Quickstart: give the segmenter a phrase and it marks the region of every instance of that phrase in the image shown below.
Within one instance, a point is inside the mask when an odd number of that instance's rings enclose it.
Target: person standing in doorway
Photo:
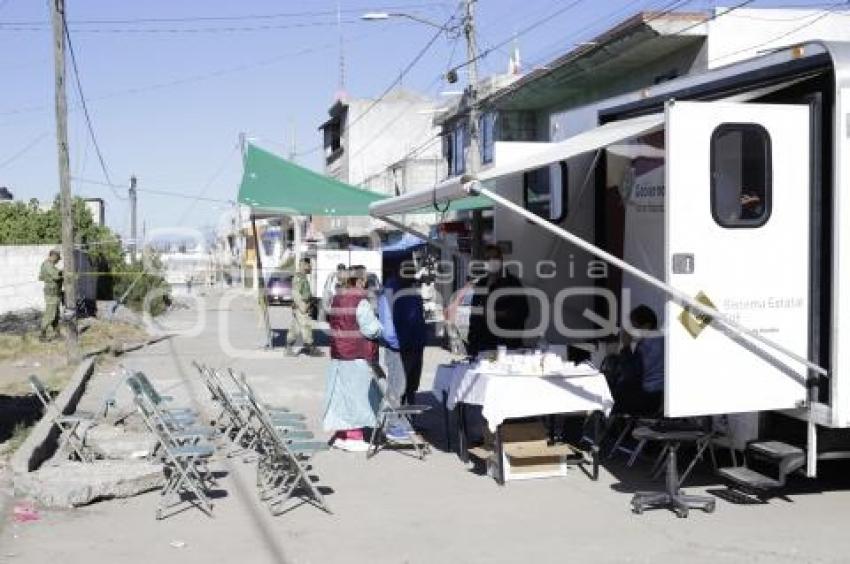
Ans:
[[[310,356],[321,356],[321,352],[314,346],[313,326],[310,311],[312,300],[312,293],[308,277],[312,271],[312,265],[309,258],[303,258],[300,262],[298,271],[293,275],[291,291],[292,297],[292,316],[286,339],[286,353],[289,357],[298,355],[294,348],[295,342],[300,334],[303,346],[302,352]]]
[[[470,320],[468,354],[473,357],[477,356],[480,352],[496,350],[500,345],[504,345],[509,349],[517,349],[523,347],[523,338],[518,333],[524,330],[529,311],[528,300],[521,282],[517,277],[505,271],[502,250],[496,245],[488,245],[485,250],[485,256],[487,267],[487,275],[478,280],[473,288],[472,306]]]
[[[60,301],[62,294],[63,273],[56,266],[60,259],[60,253],[56,250],[51,250],[40,268],[39,279],[44,284],[43,288],[45,304],[45,310],[42,317],[40,335],[39,339],[43,342],[56,338],[59,334],[58,326],[59,322]],[[48,338],[47,329],[52,329],[52,336]]]

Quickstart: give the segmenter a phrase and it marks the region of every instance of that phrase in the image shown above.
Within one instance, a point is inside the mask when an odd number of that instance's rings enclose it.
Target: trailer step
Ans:
[[[764,491],[779,488],[784,485],[782,482],[759,473],[751,469],[744,467],[730,467],[718,469],[718,475],[729,480],[735,484],[751,490]]]
[[[786,443],[779,441],[761,441],[748,444],[748,449],[758,454],[775,459],[782,459],[799,456],[801,457],[805,454],[802,448]]]

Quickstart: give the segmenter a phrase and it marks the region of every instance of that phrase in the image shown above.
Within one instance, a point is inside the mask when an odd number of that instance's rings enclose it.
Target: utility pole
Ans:
[[[130,206],[130,222],[131,254],[131,260],[134,264],[137,259],[138,242],[137,235],[137,179],[135,175],[130,176],[129,198]]]
[[[478,55],[476,39],[474,5],[476,0],[464,0],[465,12],[463,24],[463,30],[467,46],[468,74],[468,89],[467,98],[469,106],[468,118],[469,150],[466,169],[468,173],[474,175],[479,171],[481,162],[480,153],[480,143],[478,121],[478,68],[477,63]]]
[[[302,232],[306,221],[299,216],[293,215],[290,217],[293,227],[293,236],[294,268],[298,269],[302,256]],[[294,163],[297,156],[297,148],[296,127],[294,121],[290,121],[291,134],[289,155],[289,160]],[[340,87],[340,92],[342,92],[344,87],[344,64],[341,62]]]
[[[235,204],[236,224],[236,228],[234,241],[236,245],[238,266],[239,268],[239,279],[241,287],[245,289],[245,262],[244,258],[245,244],[243,236],[243,225],[241,211],[241,203],[237,200]],[[240,154],[244,163],[246,147],[246,136],[244,132],[240,132],[238,139],[240,149]]]
[[[77,299],[76,286],[76,262],[74,250],[73,201],[71,192],[69,162],[69,153],[67,131],[67,107],[65,77],[65,11],[64,0],[49,0],[52,19],[55,83],[56,139],[57,143],[60,193],[61,231],[64,277],[65,306],[73,312],[66,334],[68,353],[73,361],[79,358],[76,321],[76,303]]]
[[[474,5],[476,0],[464,0],[464,10],[463,31],[467,46],[468,76],[467,99],[469,108],[468,117],[469,150],[466,162],[466,172],[471,175],[475,175],[479,171],[481,163],[481,156],[479,130],[478,99],[478,54],[476,38]],[[472,220],[472,259],[480,259],[483,255],[483,248],[482,243],[483,227],[482,214],[480,210],[474,210]]]

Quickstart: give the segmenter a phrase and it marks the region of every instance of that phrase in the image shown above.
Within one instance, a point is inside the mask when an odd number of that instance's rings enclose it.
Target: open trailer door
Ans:
[[[666,110],[666,282],[804,359],[808,357],[809,298],[809,211],[810,157],[809,110],[807,106],[716,102],[670,102]],[[755,345],[750,338],[737,336],[707,318],[668,301],[666,313],[666,368],[665,413],[672,417],[795,408],[806,399],[805,368],[778,353]]]

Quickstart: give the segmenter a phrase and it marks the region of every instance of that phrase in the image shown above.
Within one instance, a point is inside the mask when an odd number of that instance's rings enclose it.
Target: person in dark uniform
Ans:
[[[471,304],[470,323],[467,352],[473,358],[483,351],[494,350],[503,345],[512,350],[523,347],[523,338],[516,333],[524,330],[529,311],[528,300],[521,282],[517,277],[505,271],[502,250],[497,245],[488,245],[485,250],[485,256],[487,263],[487,275],[478,280],[473,287],[474,295]],[[493,296],[497,289],[508,293]]]

